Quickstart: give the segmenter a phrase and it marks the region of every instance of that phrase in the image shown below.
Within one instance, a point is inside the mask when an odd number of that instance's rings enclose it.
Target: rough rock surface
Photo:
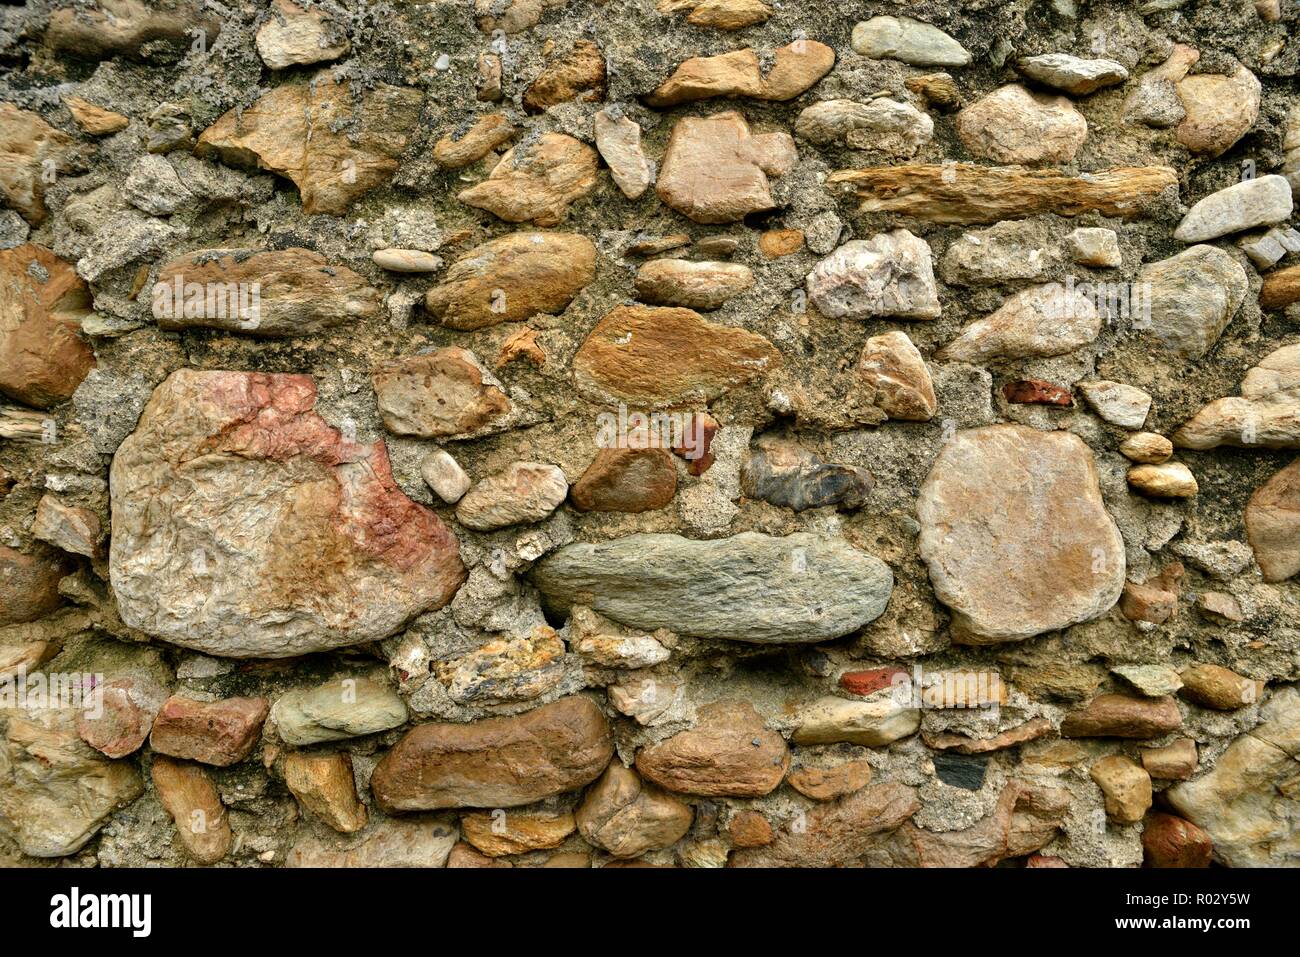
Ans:
[[[178,371],[156,390],[133,433],[121,444],[113,460],[110,572],[121,615],[131,626],[182,646],[235,657],[281,657],[387,637],[418,613],[445,604],[465,577],[454,538],[434,515],[407,499],[393,484],[384,444],[361,445],[339,434],[313,410],[317,391],[309,376]],[[185,464],[201,458],[204,468],[191,472]]]
[[[473,249],[447,271],[439,285],[429,291],[424,301],[430,314],[451,329],[474,330],[504,322],[530,319],[539,313],[560,314],[595,275],[596,247],[585,237],[577,234],[515,232]]]
[[[664,627],[694,636],[761,643],[818,641],[845,635],[882,614],[894,579],[885,563],[843,542],[804,532],[778,539],[753,532],[713,541],[693,541],[673,535],[638,534],[600,544],[571,544],[542,560],[532,578],[550,602],[566,608],[582,595],[595,610],[622,624],[645,629]],[[714,581],[728,581],[729,587],[721,591],[712,586]]]
[[[1300,851],[1292,823],[1296,810],[1296,798],[1292,784],[1300,741],[1300,694],[1292,687],[1276,691],[1260,710],[1261,723],[1234,740],[1210,771],[1168,790],[1168,801],[1180,815],[1206,831],[1213,842],[1215,860],[1232,867],[1293,866]]]
[[[761,717],[750,704],[740,701],[722,701],[701,708],[696,726],[638,752],[635,767],[644,778],[670,791],[708,797],[757,797],[770,793],[781,783],[789,766],[789,753],[785,742],[779,734],[766,728]]]
[[[1016,425],[998,425],[958,433],[941,452],[920,491],[916,510],[921,523],[920,552],[927,563],[936,594],[954,612],[954,626],[971,643],[1017,641],[1095,618],[1115,605],[1124,581],[1125,557],[1119,530],[1103,506],[1093,456],[1081,440],[1065,433],[1046,433]]]
[[[1139,867],[1242,862],[1295,865],[1295,759],[1249,743],[1292,715],[1300,667],[1300,566],[1289,483],[1300,442],[1300,234],[1294,230],[1300,158],[1294,4],[1115,0],[843,5],[745,0],[400,0],[31,0],[0,5],[0,709],[0,821],[0,868],[537,867],[866,866]],[[708,724],[713,704],[744,701],[754,714],[717,763],[766,747],[791,772],[763,795],[738,797],[667,791],[626,764]],[[926,565],[930,538],[983,568],[981,604],[1012,609],[1024,586],[1004,557],[1044,587],[1035,614],[1075,601],[1091,615],[1108,583],[1121,598],[1094,618],[1036,617],[1036,635],[977,648]],[[241,698],[274,703],[245,757],[222,768],[169,757],[148,743],[158,707],[173,694],[218,710]],[[479,754],[464,792],[432,756],[394,775],[393,747],[412,733],[471,737],[579,697],[600,712]],[[1040,287],[1071,289],[1095,309],[1081,329],[1029,308],[989,352],[944,348]],[[1137,824],[1109,819],[1091,769],[1110,755],[1141,762],[1155,803]],[[951,452],[990,427],[1081,453],[1029,455],[964,476]],[[957,507],[950,528],[928,527],[919,504],[929,475],[998,506],[983,540]],[[52,734],[31,730],[44,705],[7,709],[17,690],[100,691],[102,715],[75,706]],[[809,275],[847,259],[846,315],[810,296]],[[458,350],[464,361],[377,392],[375,373]],[[389,816],[380,796],[422,801],[444,782],[471,803]],[[587,747],[597,751],[580,784],[551,765]],[[975,679],[975,708],[940,708],[964,676]],[[1201,794],[1191,820],[1167,796],[1186,786]],[[640,782],[606,804],[601,781]],[[884,249],[907,231],[913,261]],[[881,702],[910,681],[921,700]],[[431,428],[391,427],[410,413]]]
[[[418,90],[378,83],[357,106],[350,92],[325,70],[306,84],[278,85],[250,106],[227,113],[201,134],[196,149],[199,155],[216,157],[224,162],[270,170],[293,181],[301,193],[303,212],[341,215],[363,194],[387,182],[400,166],[400,158],[417,124],[423,98]],[[343,132],[350,126],[358,129],[353,135]]]
[[[601,775],[614,752],[607,720],[596,705],[585,697],[567,697],[517,716],[484,719],[468,724],[422,724],[408,732],[384,757],[375,770],[370,786],[378,803],[386,813],[460,807],[515,807],[582,787]],[[528,767],[527,776],[518,774],[519,767]]]
[[[0,251],[0,394],[30,406],[44,409],[70,398],[95,363],[93,352],[81,335],[80,321],[89,314],[91,303],[86,284],[67,263],[43,247],[28,243]]]

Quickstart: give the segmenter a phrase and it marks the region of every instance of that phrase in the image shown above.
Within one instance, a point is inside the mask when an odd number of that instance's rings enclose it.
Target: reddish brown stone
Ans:
[[[922,736],[927,746],[939,750],[952,750],[964,754],[981,754],[1004,749],[1038,739],[1052,733],[1054,729],[1052,723],[1047,718],[1035,718],[988,738],[974,738],[964,734],[948,732],[931,733],[923,731]]]
[[[1160,624],[1176,616],[1180,583],[1184,573],[1183,564],[1175,562],[1165,567],[1160,574],[1143,583],[1126,582],[1120,600],[1120,611],[1130,620]]]
[[[683,444],[688,438],[691,443],[689,447],[685,444],[674,445],[671,451],[676,455],[686,461],[688,474],[697,477],[707,472],[715,460],[710,447],[721,425],[708,413],[693,413],[688,416],[684,429]]]
[[[98,693],[102,695],[102,707],[97,714],[94,709],[82,713],[78,718],[77,731],[82,740],[110,758],[121,758],[138,750],[149,735],[155,719],[167,695],[165,690],[148,679],[122,678],[107,682]]]
[[[59,581],[68,571],[62,559],[53,557],[43,552],[37,554],[27,555],[0,544],[0,626],[33,621],[52,611],[60,605],[61,599],[58,590]]]
[[[907,676],[907,671],[889,666],[861,671],[845,672],[839,678],[840,687],[852,694],[861,695],[869,695],[893,684],[896,675]]]
[[[728,825],[728,832],[733,846],[739,848],[749,848],[766,846],[774,841],[774,833],[766,817],[758,811],[742,810],[734,815]]]
[[[610,729],[602,711],[587,697],[570,696],[519,715],[483,719],[463,724],[432,723],[420,725],[408,732],[377,765],[370,784],[378,806],[386,812],[463,807],[510,808],[532,803],[543,798],[582,787],[601,775],[614,752]]]
[[[156,752],[221,767],[233,765],[245,759],[257,742],[261,727],[269,711],[269,701],[264,698],[231,698],[206,703],[174,694],[165,702],[154,723],[150,737],[150,745]]]
[[[1182,716],[1174,699],[1168,696],[1157,698],[1136,698],[1118,694],[1102,694],[1093,699],[1086,706],[1067,715],[1061,725],[1061,734],[1065,737],[1097,737],[1148,738],[1159,737],[1182,727]]]
[[[47,408],[70,398],[95,363],[91,347],[80,337],[80,320],[90,313],[91,302],[88,287],[70,265],[43,247],[29,243],[0,251],[0,394],[38,408]]]
[[[800,793],[814,800],[825,801],[837,799],[860,789],[870,782],[872,774],[871,765],[865,760],[851,760],[830,768],[804,766],[792,771],[788,779],[791,786]]]
[[[1002,388],[1003,395],[1007,402],[1021,404],[1043,404],[1069,407],[1074,403],[1069,389],[1040,379],[1025,379],[1006,383]]]
[[[1160,812],[1153,812],[1145,818],[1142,840],[1144,852],[1144,866],[1154,868],[1204,868],[1210,865],[1213,852],[1213,842],[1209,835],[1198,826],[1180,817]]]
[[[1184,685],[1180,693],[1186,699],[1202,707],[1217,710],[1236,710],[1259,700],[1262,690],[1262,683],[1240,675],[1224,667],[1207,663],[1197,663],[1183,670],[1180,675]]]
[[[633,513],[662,508],[671,501],[676,491],[677,481],[676,469],[671,455],[662,448],[609,448],[600,450],[591,464],[569,491],[575,507],[583,511],[612,511]]]
[[[762,718],[747,701],[722,701],[699,709],[697,726],[641,750],[636,756],[636,767],[644,777],[671,791],[706,796],[758,797],[771,792],[782,782],[789,765],[789,752],[781,735],[766,728]]]

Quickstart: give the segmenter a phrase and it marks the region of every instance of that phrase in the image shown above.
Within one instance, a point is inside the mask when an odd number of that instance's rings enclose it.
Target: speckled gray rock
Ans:
[[[627,626],[648,629],[664,627],[680,634],[761,643],[825,641],[852,632],[882,614],[892,588],[893,574],[882,561],[839,540],[804,532],[780,538],[749,532],[713,541],[693,541],[671,534],[636,534],[600,544],[574,543],[543,560],[534,570],[532,579],[552,605],[565,609],[580,598],[601,614]]]
[[[1107,59],[1085,59],[1062,53],[1054,53],[1024,58],[1015,63],[1017,70],[1026,77],[1039,83],[1059,89],[1076,96],[1086,95],[1104,87],[1121,83],[1128,78],[1128,72],[1121,63]]]

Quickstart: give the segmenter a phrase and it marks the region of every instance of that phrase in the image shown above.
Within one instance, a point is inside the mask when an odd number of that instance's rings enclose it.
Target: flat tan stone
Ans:
[[[395,434],[434,438],[465,437],[486,434],[500,429],[513,406],[501,385],[482,365],[474,354],[457,346],[451,346],[426,354],[392,360],[377,368],[372,376],[380,414],[387,429]]]
[[[959,640],[978,644],[1020,640],[1101,616],[1117,602],[1124,582],[1125,558],[1123,539],[1103,503],[1092,453],[1080,439],[1066,432],[1043,432],[1019,425],[1003,424],[959,432],[944,446],[920,490],[916,511],[922,527],[918,544],[938,596],[954,613],[953,630]]]
[[[198,155],[216,158],[230,165],[270,170],[293,181],[300,191],[304,213],[342,215],[362,195],[387,182],[398,169],[406,147],[417,126],[423,98],[419,90],[377,83],[366,91],[357,103],[348,84],[336,82],[326,69],[306,84],[286,83],[276,86],[249,106],[226,113],[200,135],[195,151]]]
[[[834,172],[826,181],[829,188],[842,184],[861,199],[860,210],[865,213],[893,212],[937,223],[993,223],[1048,213],[1073,217],[1091,211],[1126,219],[1137,218],[1167,190],[1177,190],[1177,177],[1173,169],[1164,166],[1117,168],[1089,173],[1086,178],[1050,169],[1028,169],[955,163],[894,165]]]
[[[871,780],[872,768],[865,759],[847,761],[829,768],[804,766],[791,771],[787,781],[796,791],[813,800],[828,801],[837,799],[865,787]]]
[[[574,42],[572,48],[565,55],[551,59],[537,77],[525,90],[522,101],[526,112],[540,113],[552,106],[571,101],[599,102],[605,97],[606,69],[604,56],[599,46],[590,40],[581,39]]]
[[[165,263],[152,289],[152,313],[160,328],[169,330],[204,327],[268,337],[307,335],[377,317],[382,309],[381,295],[361,276],[345,266],[333,264],[318,252],[299,248],[280,250],[213,249],[194,251]],[[233,296],[225,291],[234,288]]]
[[[799,40],[775,51],[773,67],[764,73],[757,53],[748,47],[711,57],[694,57],[681,63],[672,75],[643,100],[649,106],[660,109],[716,97],[745,97],[770,101],[786,101],[803,93],[829,72],[836,60],[832,47],[813,40]]]
[[[696,222],[707,224],[738,222],[751,213],[774,207],[767,179],[768,175],[778,176],[792,169],[798,157],[792,137],[783,131],[753,135],[745,118],[740,113],[726,112],[703,118],[683,117],[675,124],[664,154],[656,191],[664,203]]]
[[[744,329],[710,323],[690,309],[618,306],[600,320],[573,358],[574,379],[580,391],[596,399],[619,401],[659,408],[711,400],[780,366],[781,355],[767,339]]]
[[[425,304],[429,314],[449,328],[472,331],[501,323],[527,320],[538,314],[560,315],[578,293],[595,278],[596,248],[586,236],[568,233],[514,232],[473,248],[447,270],[442,282],[426,294]]]
[[[284,772],[286,785],[306,810],[335,830],[344,833],[352,833],[361,830],[368,820],[365,806],[357,799],[351,757],[345,752],[321,753],[294,752],[285,758]]]
[[[591,192],[596,185],[597,155],[593,149],[567,135],[556,133],[544,133],[536,137],[527,137],[503,155],[486,180],[458,193],[458,199],[467,205],[488,211],[508,222],[531,222],[539,226],[554,226],[564,219],[571,203]]]

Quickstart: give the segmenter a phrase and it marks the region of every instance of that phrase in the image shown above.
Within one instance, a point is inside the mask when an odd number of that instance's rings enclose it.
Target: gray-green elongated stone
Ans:
[[[277,700],[270,711],[280,736],[288,745],[299,746],[370,734],[400,726],[407,720],[407,709],[401,698],[393,691],[383,685],[365,678],[335,680],[313,688],[291,690]]]
[[[679,634],[761,643],[798,643],[824,641],[848,634],[878,617],[884,610],[894,583],[892,573],[886,563],[839,540],[808,533],[777,537],[750,532],[723,539],[697,541],[670,534],[637,534],[598,544],[579,543],[566,546],[538,564],[532,578],[552,607],[562,610],[579,601],[624,625],[643,629],[667,628]]]

